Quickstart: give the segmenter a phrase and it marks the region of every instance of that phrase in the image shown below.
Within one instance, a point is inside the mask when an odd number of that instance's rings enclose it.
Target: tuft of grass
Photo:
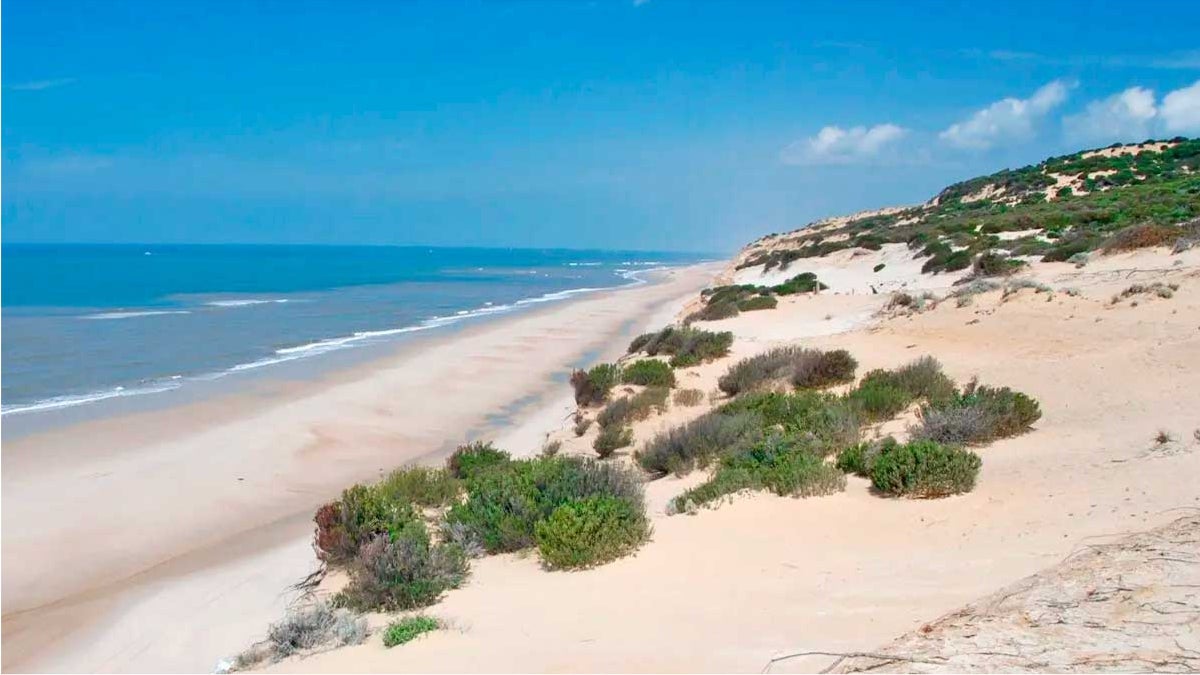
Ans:
[[[1168,299],[1172,298],[1174,293],[1180,287],[1176,284],[1166,284],[1158,282],[1148,284],[1134,283],[1118,294],[1111,299],[1111,304],[1116,304],[1128,298],[1140,295],[1154,295],[1164,299]]]
[[[612,456],[618,449],[632,445],[633,441],[632,429],[624,426],[611,425],[603,427],[593,443],[593,448],[600,459],[606,459]]]
[[[559,505],[546,519],[536,523],[535,536],[539,553],[544,564],[551,569],[566,569],[590,567],[617,559],[632,552],[648,539],[651,528],[644,512],[626,500],[606,495],[597,495]]]
[[[369,633],[366,620],[344,609],[338,609],[322,599],[316,602],[288,610],[283,619],[269,627],[264,651],[240,655],[238,661],[243,667],[251,666],[265,658],[275,661],[299,653],[330,645],[337,646],[360,644]]]
[[[446,469],[414,466],[399,469],[392,472],[376,487],[385,499],[398,502],[406,502],[422,507],[439,507],[448,505],[458,500],[462,489],[461,481]]]
[[[1160,429],[1154,436],[1154,442],[1158,445],[1164,445],[1174,441],[1174,438],[1165,430]],[[1199,439],[1200,437],[1200,429],[1196,432]]]
[[[952,446],[947,446],[928,440],[917,440],[904,445],[896,445],[879,454],[872,465],[871,476],[873,486],[883,494],[924,498],[936,498],[972,491],[981,465],[981,460],[975,453]]]
[[[414,616],[391,622],[386,628],[383,634],[383,643],[385,647],[390,648],[407,643],[426,633],[437,630],[442,626],[437,619],[425,616]]]
[[[489,469],[505,464],[511,460],[510,455],[505,451],[495,448],[491,442],[483,442],[478,441],[459,446],[447,459],[446,464],[447,471],[451,476],[461,479],[468,479],[480,471]]]
[[[785,434],[772,434],[746,449],[722,458],[712,476],[704,483],[683,493],[674,499],[670,507],[673,512],[691,511],[696,507],[718,501],[728,495],[744,490],[767,490],[781,496],[806,497],[826,495],[842,491],[846,483],[844,475],[834,466],[825,462],[820,453],[812,452],[807,444],[793,436]]]
[[[665,362],[654,359],[641,359],[628,365],[622,370],[621,379],[622,383],[646,386],[667,387],[674,387],[676,380],[672,367]]]
[[[611,390],[620,381],[621,371],[620,366],[605,363],[597,365],[586,371],[580,370],[573,371],[570,377],[570,383],[573,387],[575,401],[577,405],[584,407],[605,402]]]
[[[680,406],[689,407],[695,406],[701,404],[704,400],[704,392],[699,389],[680,389],[675,392],[672,399],[673,403]]]
[[[629,346],[629,353],[644,352],[651,356],[662,354],[672,356],[668,364],[675,368],[682,368],[697,365],[727,355],[733,341],[733,334],[729,332],[715,332],[689,327],[680,327],[668,326],[656,332],[644,334],[634,339]]]
[[[727,414],[711,412],[687,423],[659,434],[635,454],[635,460],[644,470],[659,476],[669,473],[684,475],[697,466],[702,468],[722,453],[734,450],[761,437],[762,433],[762,419],[755,413]]]

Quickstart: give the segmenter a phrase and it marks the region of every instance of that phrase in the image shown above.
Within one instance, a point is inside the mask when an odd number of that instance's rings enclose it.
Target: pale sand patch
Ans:
[[[1200,504],[1200,485],[1190,479],[1200,468],[1200,453],[1155,454],[1152,437],[1162,427],[1181,437],[1200,425],[1194,414],[1200,407],[1200,258],[1166,256],[1160,251],[1108,257],[1080,271],[1068,265],[1040,266],[1032,275],[1082,289],[1081,297],[1024,290],[1002,301],[1000,290],[979,296],[970,308],[944,303],[929,312],[892,319],[863,329],[801,340],[801,344],[850,350],[866,369],[898,365],[923,354],[935,354],[958,381],[978,375],[987,383],[1012,386],[1038,398],[1045,414],[1033,432],[979,449],[985,461],[977,490],[951,499],[923,501],[882,499],[869,493],[865,480],[852,477],[846,493],[803,501],[753,494],[695,516],[664,516],[660,506],[698,478],[656,480],[647,486],[655,525],[654,539],[634,556],[584,573],[551,573],[540,570],[534,556],[495,556],[476,561],[471,581],[427,612],[455,626],[389,652],[374,637],[365,644],[274,665],[276,671],[522,671],[760,671],[773,656],[805,650],[850,651],[870,649],[964,603],[1052,564],[1089,538],[1164,524],[1178,515],[1170,509]],[[773,344],[780,324],[816,327],[835,300],[844,300],[851,316],[865,309],[849,296],[826,295],[720,323],[739,333],[733,356],[682,377],[708,389],[731,360]],[[1147,278],[1181,284],[1174,298],[1113,307],[1106,303],[1114,288]],[[827,666],[832,657],[779,663],[774,670],[812,671]]]
[[[264,400],[260,394],[240,395],[174,410],[138,414],[29,436],[5,444],[3,481],[4,615],[3,666],[5,670],[157,670],[208,671],[220,657],[235,653],[276,619],[292,595],[284,590],[316,566],[308,544],[312,511],[349,485],[410,462],[436,462],[456,444],[499,424],[508,427],[563,391],[563,379],[574,361],[612,355],[631,335],[674,313],[712,277],[718,267],[710,265],[671,271],[664,282],[592,295],[417,342],[391,357],[313,382],[287,386]],[[488,421],[498,411],[507,417]]]
[[[794,261],[785,269],[776,268],[764,273],[762,265],[738,270],[734,275],[734,283],[745,284],[772,285],[779,284],[803,272],[812,272],[833,292],[862,294],[885,293],[901,290],[914,291],[944,289],[952,285],[965,271],[924,276],[920,271],[927,258],[914,257],[919,253],[910,249],[904,244],[884,244],[878,252],[861,249],[845,249],[820,258],[802,258]],[[874,268],[880,264],[885,265],[877,273]]]

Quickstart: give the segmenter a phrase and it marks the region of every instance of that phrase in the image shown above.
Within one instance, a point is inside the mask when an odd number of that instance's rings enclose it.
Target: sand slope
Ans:
[[[1102,258],[1080,271],[1069,265],[1038,266],[1033,275],[1050,280],[1061,290],[1053,295],[1026,289],[1004,298],[998,289],[959,309],[950,301],[924,313],[888,318],[863,326],[887,296],[828,294],[785,299],[777,310],[749,313],[711,326],[736,331],[735,358],[786,342],[850,349],[863,369],[894,366],[926,353],[939,357],[952,377],[1015,387],[1039,398],[1045,415],[1032,433],[982,448],[984,465],[976,491],[936,501],[888,500],[870,494],[865,480],[852,477],[845,493],[805,501],[753,494],[694,516],[665,516],[666,500],[702,477],[660,479],[648,485],[655,537],[635,556],[586,572],[546,573],[533,557],[495,556],[476,561],[470,582],[427,611],[454,626],[397,649],[385,650],[378,641],[275,664],[276,671],[667,671],[760,671],[774,656],[808,650],[868,650],[937,616],[1054,563],[1093,538],[1160,525],[1178,516],[1179,507],[1200,505],[1200,485],[1190,479],[1200,468],[1200,447],[1190,440],[1200,420],[1200,254],[1169,257],[1162,251]],[[1172,298],[1140,297],[1113,305],[1109,298],[1135,281],[1165,281],[1181,285]],[[683,375],[684,386],[711,390],[729,360]],[[700,412],[680,409],[634,427],[638,437]],[[830,665],[830,656],[776,663],[775,671],[811,671]],[[563,427],[564,451],[588,452],[588,439],[574,439]],[[1161,428],[1181,441],[1168,453],[1152,439]]]

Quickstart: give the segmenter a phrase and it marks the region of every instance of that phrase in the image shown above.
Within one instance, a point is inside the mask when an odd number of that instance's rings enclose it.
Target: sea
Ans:
[[[654,270],[701,261],[701,255],[659,252],[361,246],[3,244],[2,256],[0,413],[5,417],[83,406],[116,398],[150,396],[253,371],[266,373],[285,364],[397,341],[409,336],[515,313],[601,290],[642,283]]]

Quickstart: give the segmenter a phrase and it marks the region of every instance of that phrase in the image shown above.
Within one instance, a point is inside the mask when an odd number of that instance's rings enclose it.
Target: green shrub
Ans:
[[[880,264],[876,264],[873,268],[873,273],[877,273],[882,270],[886,267],[886,264],[882,263],[878,263]]]
[[[384,647],[390,648],[410,642],[423,634],[437,630],[441,627],[439,621],[433,618],[424,616],[414,616],[391,622],[384,631],[383,638]]]
[[[772,434],[748,448],[723,458],[708,481],[676,497],[672,504],[672,511],[678,512],[715,501],[727,495],[743,490],[768,490],[780,496],[806,497],[831,494],[843,490],[846,482],[843,474],[834,466],[825,462],[819,453],[815,453],[802,441],[785,434]]]
[[[699,389],[680,389],[675,392],[672,399],[674,404],[679,406],[690,407],[698,405],[702,403],[704,399],[704,393]]]
[[[592,420],[577,412],[574,418],[574,424],[573,429],[575,436],[580,437],[584,435],[590,427],[592,423]]]
[[[607,495],[627,501],[639,511],[644,510],[642,482],[635,474],[614,464],[595,462],[572,457],[556,456],[524,460],[516,460],[494,471],[482,472],[467,481],[467,500],[451,508],[445,520],[452,525],[458,523],[475,537],[487,551],[493,553],[519,550],[533,545],[535,525],[564,503],[598,495]]]
[[[1124,228],[1111,236],[1101,244],[1101,249],[1106,253],[1113,253],[1146,248],[1172,245],[1180,234],[1180,228],[1150,223],[1145,223]]]
[[[602,564],[624,556],[635,550],[648,538],[650,529],[645,513],[626,500],[604,495],[598,495],[560,505],[544,520],[537,522],[535,536],[539,553],[544,563],[552,569],[579,568]]]
[[[892,371],[878,370],[872,371],[864,375],[862,383],[876,383],[889,384],[898,388],[910,395],[912,399],[924,399],[932,404],[936,405],[953,400],[957,393],[954,383],[942,370],[940,363],[932,357],[924,356]]]
[[[841,383],[853,382],[858,363],[846,350],[821,351],[817,350],[806,350],[796,362],[792,378],[793,385],[800,388],[821,388]]]
[[[456,544],[444,544],[432,545],[423,524],[418,527],[410,527],[392,536],[378,535],[363,545],[349,569],[349,584],[334,598],[337,604],[361,611],[398,611],[428,606],[438,601],[446,590],[459,587],[469,574],[469,562],[463,549]]]
[[[665,409],[669,391],[666,387],[650,387],[634,395],[620,398],[609,403],[597,416],[597,424],[606,429],[613,426],[623,426],[633,421],[638,421],[646,419],[654,412],[661,412]]]
[[[758,417],[763,427],[780,427],[795,439],[803,441],[811,451],[824,456],[837,452],[858,442],[860,423],[855,410],[843,400],[833,395],[809,391],[803,391],[790,394],[774,392],[757,392],[742,396],[722,406],[720,412],[727,415],[752,414]]]
[[[732,301],[722,301],[718,302],[709,302],[700,309],[690,314],[686,317],[685,322],[689,323],[697,321],[716,321],[731,318],[739,314],[738,306],[736,302]]]
[[[879,455],[874,462],[871,475],[873,486],[882,493],[890,495],[932,498],[967,492],[973,489],[981,464],[980,458],[972,452],[926,440],[919,440],[891,448]]]
[[[512,459],[507,452],[495,448],[491,442],[482,442],[476,441],[459,447],[447,458],[446,465],[447,472],[452,476],[461,479],[467,479],[482,470],[488,469],[508,463]]]
[[[989,251],[981,254],[973,263],[972,276],[977,278],[1010,275],[1026,265],[1023,261],[1012,259],[1001,254]]]
[[[777,301],[775,297],[767,295],[761,295],[740,301],[736,305],[739,311],[752,311],[773,309],[777,307]]]
[[[620,380],[621,370],[617,365],[605,363],[595,366],[588,371],[578,370],[573,371],[570,378],[570,382],[574,390],[575,403],[581,406],[588,406],[605,402],[611,390]]]
[[[880,455],[898,446],[898,442],[893,437],[889,436],[881,440],[875,441],[867,441],[847,447],[838,454],[836,464],[839,470],[867,478],[871,477],[875,461]]]
[[[600,459],[606,459],[612,456],[617,449],[630,446],[633,442],[632,430],[628,427],[613,425],[603,427],[593,443],[593,447]]]
[[[675,368],[689,367],[727,355],[733,341],[733,334],[729,332],[715,332],[689,327],[678,327],[668,326],[657,332],[644,334],[632,341],[629,350],[630,354],[642,351],[651,356],[662,354],[671,356],[669,364]]]
[[[778,295],[788,295],[827,289],[828,286],[820,282],[815,274],[811,272],[805,272],[790,278],[782,284],[770,287],[770,291]]]
[[[672,387],[675,385],[675,376],[672,368],[665,362],[652,359],[642,359],[632,363],[623,369],[621,378],[623,383],[647,386]]]
[[[735,395],[752,390],[760,386],[789,378],[794,370],[796,362],[804,352],[802,348],[790,346],[775,348],[748,358],[743,359],[734,364],[718,380],[719,389],[729,395]]]
[[[908,407],[914,399],[911,394],[893,383],[882,378],[864,379],[857,388],[847,394],[846,399],[866,420],[873,422],[890,419]]]
[[[456,478],[446,469],[415,466],[396,470],[387,476],[377,487],[384,499],[400,502],[407,502],[422,507],[438,507],[447,505],[456,501],[461,493],[461,481]]]
[[[696,466],[705,467],[714,458],[723,453],[733,451],[757,439],[762,433],[761,419],[757,414],[749,413],[729,415],[711,412],[683,425],[659,434],[635,454],[635,459],[642,468],[655,475],[664,475],[671,472],[680,475],[688,473]]]

